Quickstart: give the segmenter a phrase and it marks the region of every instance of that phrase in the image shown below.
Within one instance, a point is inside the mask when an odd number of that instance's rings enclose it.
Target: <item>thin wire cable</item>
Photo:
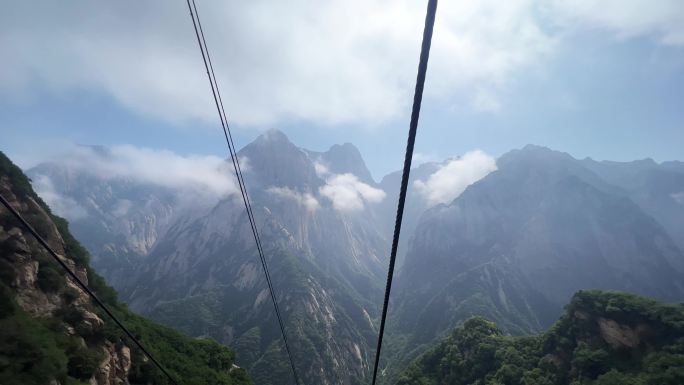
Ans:
[[[225,125],[222,126],[227,143],[231,152],[231,158],[236,170],[236,176],[238,179],[244,201],[246,201],[246,208],[255,239],[260,256],[267,281],[271,289],[270,291],[279,323],[282,325],[282,317],[277,300],[272,289],[272,280],[265,259],[262,245],[254,217],[251,201],[248,194],[241,169],[240,163],[229,126],[227,117],[213,67],[213,64],[209,53],[204,35],[200,17],[194,0],[192,0],[193,8],[197,19],[197,23],[206,54],[212,79],[216,89],[216,93]],[[287,340],[286,333],[282,332],[285,342],[286,349],[290,354]],[[297,373],[291,360],[294,376],[297,377]]]
[[[201,38],[204,45],[210,70],[211,76],[216,87],[216,93],[225,125],[223,129],[231,154],[231,158],[237,171],[236,176],[239,180],[239,185],[241,185],[241,192],[246,203],[246,209],[248,212],[248,217],[251,218],[250,223],[254,230],[255,241],[260,252],[260,256],[265,255],[255,221],[251,201],[246,188],[236,147],[234,144],[227,117],[218,85],[215,75],[211,58],[207,46],[197,8],[194,0],[192,0],[193,8],[197,17],[197,23],[199,27]],[[272,282],[265,258],[261,258],[264,260],[263,267],[268,282]],[[279,308],[278,302],[273,298],[274,304],[278,318],[282,318]]]
[[[251,204],[242,173],[239,160],[232,136],[223,104],[215,74],[201,24],[195,1],[186,0],[189,9],[198,43],[201,51],[203,60],[216,106],[220,119],[226,142],[228,146],[236,177],[238,182],[245,207],[266,279],[280,329],[283,337],[284,343],[296,385],[300,383],[286,334],[281,314],[264,254],[263,248],[256,224]]]
[[[66,264],[58,255],[36,231],[8,201],[0,193],[0,200],[5,207],[15,216],[41,245],[46,249],[53,258],[69,275],[91,298],[96,304],[102,308],[105,312],[117,325],[141,350],[162,372],[173,384],[178,385],[178,383],[171,375],[154,357],[142,344],[123,324],[96,295]]]
[[[231,132],[229,128],[227,116],[222,101],[222,97],[218,88],[211,58],[209,52],[206,48],[207,46],[197,8],[194,0],[192,0],[193,8],[196,15],[202,42],[206,51],[207,59],[213,83],[216,87],[216,94],[218,97],[218,102],[225,125],[222,125],[224,133],[229,149],[234,167],[237,171],[236,173],[243,197],[243,200],[246,201],[246,209],[248,212],[248,218],[250,218],[250,225],[256,230],[257,228],[254,220],[254,216],[249,196],[246,191],[246,186],[239,161],[239,157],[233,156],[237,151],[233,141]],[[253,231],[257,248],[261,250],[261,254],[263,254],[263,248],[258,231]],[[263,265],[268,282],[271,282],[270,273],[266,264]],[[276,308],[276,312],[280,314],[277,302],[275,302]]]
[[[420,111],[429,55],[437,5],[437,0],[429,0],[427,10],[421,50],[416,84],[406,151],[396,218],[388,272],[382,315],[376,351],[372,381],[373,385],[376,383],[378,369],[391,289],[400,234],[408,183],[409,179],[416,134]]]

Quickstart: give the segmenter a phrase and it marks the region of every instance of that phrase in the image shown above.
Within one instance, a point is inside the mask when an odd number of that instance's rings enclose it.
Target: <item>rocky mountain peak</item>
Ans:
[[[280,131],[273,129],[261,135],[238,152],[239,156],[245,158],[248,165],[246,177],[250,187],[267,187],[271,186],[282,187],[305,191],[318,187],[322,182],[316,175],[314,164],[303,150],[296,146]]]
[[[567,153],[553,150],[546,147],[532,144],[528,144],[521,149],[516,149],[508,152],[503,155],[496,161],[499,168],[506,167],[510,165],[532,165],[544,167],[546,166],[557,165],[566,162],[572,162],[574,159]]]
[[[335,143],[329,150],[321,154],[322,159],[331,172],[338,174],[351,173],[355,175],[361,180],[366,183],[375,184],[375,183],[357,147],[350,143],[345,143],[341,145]]]
[[[254,143],[263,144],[292,144],[287,136],[281,131],[277,129],[270,129],[265,132],[255,139]]]

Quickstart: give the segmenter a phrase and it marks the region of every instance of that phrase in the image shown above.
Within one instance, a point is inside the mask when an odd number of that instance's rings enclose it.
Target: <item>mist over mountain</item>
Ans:
[[[197,384],[214,385],[253,384],[242,369],[234,365],[235,353],[215,341],[194,339],[135,314],[117,299],[117,294],[90,266],[88,253],[72,235],[65,220],[53,214],[51,210],[32,188],[29,179],[0,151],[0,194],[31,226],[49,246],[64,265],[99,298],[98,304],[58,265],[49,253],[5,206],[0,207],[0,381],[3,385],[76,384],[108,385],[133,384]],[[111,318],[112,314],[137,336],[145,348],[133,343]],[[158,368],[161,362],[169,377]],[[108,312],[104,311],[102,303],[106,304]]]
[[[624,189],[626,195],[636,203],[647,213],[659,222],[678,245],[680,249],[684,249],[684,207],[684,163],[675,161],[658,164],[651,159],[623,163],[606,161],[598,162],[586,158],[583,162],[585,166],[599,175],[608,182]]]
[[[376,187],[358,152],[352,145],[336,146],[323,153],[308,152],[297,147],[281,132],[269,131],[241,150],[239,154],[274,283],[301,373],[310,381],[323,384],[356,383],[366,375],[376,333],[372,320],[377,317],[382,285],[381,280],[388,244],[375,225],[375,218],[367,213],[370,204],[384,198],[384,192]],[[63,183],[58,174],[50,174],[59,166],[41,165],[30,171],[34,177],[49,177],[61,195],[101,202],[87,207],[98,215],[74,218],[74,230],[87,239],[89,247],[103,251],[94,262],[115,285],[132,308],[196,336],[209,336],[241,350],[242,364],[258,383],[281,383],[290,377],[270,299],[240,196],[236,194],[224,195],[209,208],[182,200],[161,186],[142,185],[117,196],[114,185],[122,181],[94,177],[81,183]],[[136,211],[135,207],[119,217],[106,210],[110,199],[125,199],[146,210]],[[118,251],[112,245],[125,250],[135,250],[134,258],[109,258]],[[148,248],[136,248],[141,231],[154,243]],[[125,231],[116,231],[117,221],[123,221]],[[102,196],[100,184],[113,193]],[[162,201],[166,206],[151,204]],[[366,172],[358,177],[359,170]]]
[[[470,316],[481,315],[497,322],[504,332],[518,334],[538,332],[550,326],[574,292],[583,289],[613,289],[642,294],[675,303],[684,297],[684,255],[666,229],[647,210],[630,199],[629,191],[585,167],[586,161],[579,161],[566,154],[533,145],[504,154],[497,162],[498,169],[468,188],[451,203],[433,207],[423,214],[413,235],[402,271],[396,280],[396,288],[391,317],[394,343],[388,361],[402,362]],[[638,168],[641,164],[609,164],[624,169]]]
[[[400,247],[401,268],[395,279],[390,310],[390,325],[381,363],[386,370],[382,380],[391,384],[403,366],[473,314],[495,321],[506,334],[540,332],[551,325],[576,290],[597,288],[623,290],[672,302],[684,300],[684,232],[684,169],[679,162],[602,162],[574,159],[571,155],[529,145],[494,159],[478,151],[439,163],[423,163],[412,172]],[[169,180],[149,180],[124,172],[94,175],[63,161],[51,161],[28,171],[39,191],[54,192],[56,201],[77,203],[80,208],[69,218],[74,232],[94,255],[93,266],[122,293],[122,298],[134,309],[194,336],[210,336],[237,349],[238,361],[258,384],[280,384],[290,378],[277,326],[242,202],[234,187],[229,162],[202,158],[193,165],[210,167],[212,181],[228,174],[227,181],[204,186],[213,195],[190,191]],[[367,381],[374,350],[400,179],[398,171],[385,176],[379,183],[373,180],[358,150],[349,142],[319,153],[297,147],[282,133],[272,129],[238,152],[298,368],[308,383],[351,384]],[[90,157],[102,157],[102,153],[91,151]],[[194,194],[204,199],[186,199]]]

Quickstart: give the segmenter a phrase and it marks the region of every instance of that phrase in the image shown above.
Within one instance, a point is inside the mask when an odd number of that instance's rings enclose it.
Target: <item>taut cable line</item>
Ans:
[[[198,44],[200,48],[204,64],[221,124],[243,200],[248,218],[267,283],[286,350],[296,385],[299,385],[300,381],[296,370],[285,330],[283,321],[264,254],[263,248],[254,217],[251,203],[242,173],[239,160],[232,136],[216,79],[207,44],[205,39],[196,5],[195,0],[186,0],[192,21]]]
[[[414,97],[404,164],[393,238],[383,307],[373,371],[372,384],[375,385],[380,357],[385,326],[398,246],[405,202],[418,123],[426,74],[437,5],[437,0],[429,0],[426,14],[424,30]]]

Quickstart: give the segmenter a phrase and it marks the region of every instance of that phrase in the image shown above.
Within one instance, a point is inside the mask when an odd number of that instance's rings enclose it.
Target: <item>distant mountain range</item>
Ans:
[[[475,314],[496,321],[504,333],[521,334],[545,330],[561,313],[561,308],[577,290],[598,288],[623,290],[673,302],[684,298],[684,166],[679,162],[596,162],[534,145],[502,155],[496,162],[496,168],[450,201],[435,204],[420,194],[432,185],[427,182],[452,161],[422,164],[413,171],[400,249],[401,266],[396,279],[390,309],[390,323],[382,363],[385,370],[382,380],[392,384],[401,369],[456,326]],[[309,384],[355,384],[367,381],[372,363],[400,175],[392,172],[376,184],[353,144],[336,145],[324,153],[300,149],[278,131],[269,131],[238,152],[246,164],[245,177],[299,369]],[[92,251],[94,267],[121,292],[123,299],[134,309],[192,335],[212,337],[237,349],[238,361],[259,384],[281,384],[290,377],[266,287],[239,195],[231,194],[214,201],[182,198],[174,188],[118,176],[89,173],[62,160],[42,164],[28,171],[35,184],[47,184],[56,199],[80,204],[80,212],[69,217],[74,234]],[[104,162],[113,155],[104,148],[96,148],[90,154]],[[415,187],[415,181],[424,182],[422,191]]]
[[[684,186],[684,174],[653,162],[637,172],[669,180],[655,188],[647,183],[637,183],[629,190],[606,177],[644,166],[642,161],[631,164],[577,160],[566,154],[534,145],[504,154],[497,162],[498,170],[472,185],[450,204],[434,206],[423,214],[414,233],[401,274],[397,278],[391,319],[393,332],[387,362],[404,363],[465,319],[478,314],[496,322],[505,333],[526,334],[544,330],[556,319],[573,293],[583,289],[612,289],[638,293],[671,302],[681,301],[684,297],[684,255],[674,239],[681,238],[683,228],[672,224],[681,219],[679,210],[657,211],[652,207],[684,207],[675,197]],[[639,204],[646,195],[651,205]],[[602,169],[603,176],[593,170]]]

